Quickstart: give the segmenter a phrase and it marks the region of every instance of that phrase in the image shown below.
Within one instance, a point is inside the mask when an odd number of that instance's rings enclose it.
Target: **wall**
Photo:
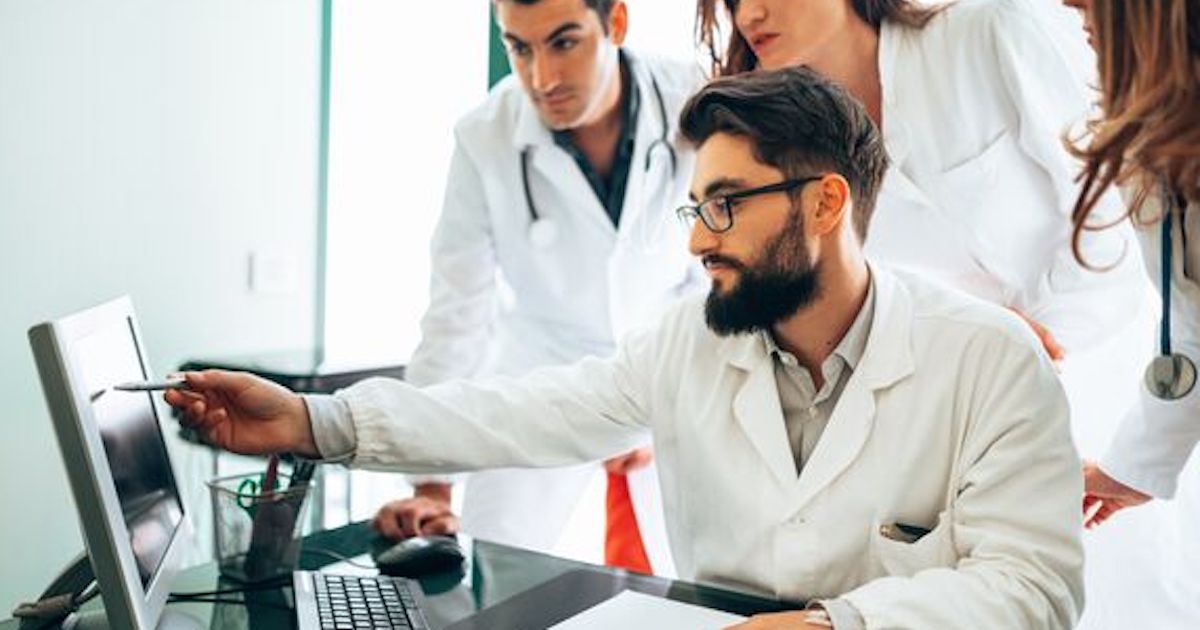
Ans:
[[[311,346],[315,328],[318,132],[321,5],[318,0],[40,1],[0,0],[0,401],[0,619],[21,599],[30,598],[82,547],[76,516],[25,336],[28,326],[127,293],[134,299],[153,369],[161,375],[187,357],[234,354]],[[172,443],[190,505],[206,505],[198,483],[211,470],[206,452]],[[292,275],[271,293],[250,291],[248,262],[251,252],[268,253]],[[200,532],[207,533],[209,524],[199,513]]]
[[[429,20],[417,20],[411,3],[388,0],[356,0],[332,4],[332,58],[330,111],[326,318],[325,323],[326,357],[332,366],[404,363],[419,339],[418,323],[428,301],[429,241],[442,204],[456,121],[484,100],[487,84],[487,5],[481,0],[458,0],[438,4],[435,28]]]

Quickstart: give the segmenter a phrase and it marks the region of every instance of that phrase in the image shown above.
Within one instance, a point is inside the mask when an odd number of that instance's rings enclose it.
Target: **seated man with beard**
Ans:
[[[419,472],[550,466],[601,459],[631,448],[646,427],[653,432],[673,553],[682,577],[812,604],[816,609],[755,617],[745,627],[897,628],[1070,628],[1081,612],[1080,466],[1069,435],[1066,403],[1053,368],[1026,324],[1002,309],[865,261],[861,245],[887,161],[879,133],[857,102],[835,85],[802,68],[724,78],[703,88],[685,107],[680,130],[698,149],[691,191],[696,204],[678,210],[691,226],[690,247],[713,278],[707,302],[682,302],[656,326],[627,337],[614,357],[541,370],[521,378],[450,382],[421,390],[395,380],[371,379],[329,397],[299,396],[248,375],[218,372],[188,373],[189,390],[165,395],[211,443],[241,453],[289,452],[348,461],[352,466]]]

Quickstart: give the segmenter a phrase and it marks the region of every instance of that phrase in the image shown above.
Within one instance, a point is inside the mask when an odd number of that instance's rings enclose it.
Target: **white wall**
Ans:
[[[488,6],[486,0],[450,0],[437,3],[438,23],[416,18],[411,4],[389,0],[360,0],[333,4],[326,324],[326,357],[331,364],[405,363],[419,339],[418,323],[428,301],[429,242],[442,203],[456,120],[481,102],[487,90],[487,46]]]
[[[629,29],[625,43],[631,50],[671,58],[704,62],[703,68],[708,69],[706,58],[696,46],[694,41],[695,19],[695,0],[626,0],[629,13]]]
[[[31,598],[82,546],[72,501],[24,335],[29,326],[125,293],[132,294],[154,370],[161,375],[188,357],[236,354],[311,346],[314,333],[320,3],[315,0],[109,0],[104,2],[0,0],[0,402],[0,619],[21,599]],[[255,250],[274,252],[291,261],[296,278],[290,290],[268,296],[248,290],[248,255]],[[177,464],[187,483],[189,505],[203,511],[207,502],[195,483],[209,472],[206,453],[172,444]],[[212,525],[200,514],[200,532],[207,533]]]

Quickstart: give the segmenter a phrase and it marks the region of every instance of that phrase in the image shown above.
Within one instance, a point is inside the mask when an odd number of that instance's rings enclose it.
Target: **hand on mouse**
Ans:
[[[414,497],[391,502],[383,506],[378,512],[372,522],[372,526],[383,536],[398,540],[420,535],[452,535],[459,531],[459,520],[451,508],[451,488],[449,484],[432,483],[418,485]]]

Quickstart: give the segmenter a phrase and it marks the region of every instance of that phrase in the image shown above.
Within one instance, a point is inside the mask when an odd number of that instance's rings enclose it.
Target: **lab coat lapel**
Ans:
[[[897,82],[904,80],[894,72],[903,43],[897,25],[885,20],[881,26],[878,59],[881,86],[882,134],[890,163],[882,183],[881,196],[890,194],[928,208],[935,207],[927,196],[906,173],[905,166],[909,152],[909,132],[904,123],[905,118],[896,97]]]
[[[529,148],[529,178],[530,194],[540,216],[572,224],[586,223],[615,238],[616,230],[602,205],[579,167],[567,152],[555,144],[551,131],[543,123],[526,96],[522,101],[514,134],[515,158],[519,160],[521,151]],[[564,200],[570,207],[562,207]]]
[[[732,347],[731,366],[746,373],[733,398],[733,412],[735,419],[768,467],[784,487],[795,483],[797,473],[787,436],[775,378],[774,363],[756,335],[742,335],[727,341]]]
[[[662,190],[661,183],[670,177],[669,159],[661,149],[655,151],[664,153],[653,157],[662,164],[651,161],[647,170],[647,156],[650,146],[660,135],[658,116],[659,101],[650,80],[649,69],[644,62],[626,51],[626,55],[633,80],[637,82],[640,98],[635,131],[634,150],[630,165],[620,221],[620,229],[623,233],[627,226],[634,225],[648,204],[662,203],[666,200],[654,199],[653,195]]]
[[[809,460],[804,462],[791,507],[798,511],[854,462],[863,449],[876,420],[876,393],[911,374],[914,368],[911,335],[911,299],[891,274],[871,266],[875,287],[875,312],[864,353],[834,408],[831,418]]]

